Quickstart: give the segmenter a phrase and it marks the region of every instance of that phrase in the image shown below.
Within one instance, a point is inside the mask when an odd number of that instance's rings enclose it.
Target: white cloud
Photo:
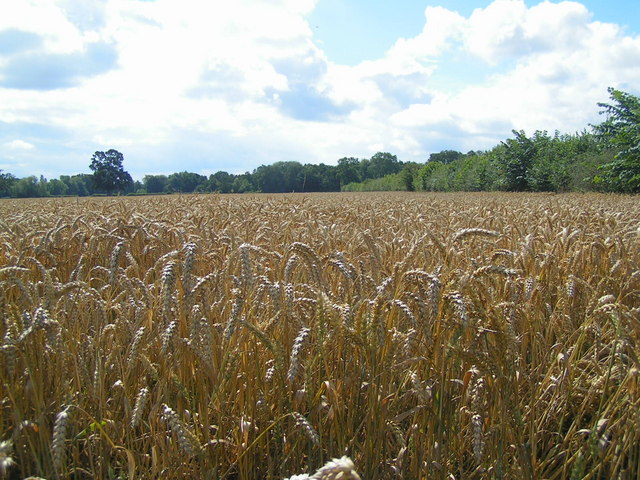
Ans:
[[[68,20],[60,6],[55,0],[24,0],[19,2],[3,2],[0,8],[0,30],[14,28],[22,31],[35,33],[44,38],[47,50],[52,53],[68,53],[80,50],[83,45],[82,33]]]
[[[460,37],[465,22],[464,17],[457,13],[438,6],[439,7],[426,7],[425,12],[426,22],[422,32],[418,36],[411,38],[400,38],[388,53],[388,56],[393,57],[408,58],[416,60],[425,59],[434,59],[446,52],[452,45],[452,41]]]
[[[222,4],[208,0],[158,0],[151,2],[124,0],[89,0],[81,6],[70,0],[27,0],[0,7],[0,45],[9,45],[0,56],[0,126],[0,142],[7,146],[19,138],[33,139],[38,149],[20,149],[21,161],[30,158],[30,171],[14,172],[20,175],[47,171],[53,159],[76,162],[65,167],[65,173],[85,171],[92,150],[120,147],[133,174],[161,168],[167,173],[186,168],[195,171],[248,170],[273,161],[332,162],[343,156],[369,156],[379,149],[392,151],[404,160],[423,160],[431,151],[447,148],[465,150],[491,147],[510,134],[510,129],[577,131],[598,120],[596,102],[605,100],[608,85],[640,92],[640,37],[627,35],[619,27],[594,21],[586,8],[578,2],[542,3],[528,8],[523,0],[497,0],[466,17],[442,7],[426,7],[424,30],[413,38],[400,38],[381,58],[354,66],[336,65],[315,42],[306,19],[316,0],[244,0]],[[44,75],[45,82],[28,81],[37,59],[44,68],[59,67],[59,76]]]
[[[611,25],[591,21],[589,12],[580,4],[573,2],[551,3],[545,2],[528,9],[521,0],[497,0],[484,9],[478,9],[464,22],[462,40],[455,48],[459,52],[470,53],[495,66],[496,73],[483,82],[472,83],[449,95],[436,95],[429,104],[416,104],[394,115],[391,121],[402,127],[410,129],[430,128],[444,132],[454,132],[488,141],[490,145],[477,145],[485,148],[494,144],[511,129],[524,129],[530,132],[536,129],[560,130],[568,133],[587,127],[588,122],[597,122],[597,102],[605,100],[607,86],[627,85],[638,91],[640,87],[640,37],[625,37],[620,29]]]
[[[467,50],[477,55],[490,64],[495,65],[501,61],[510,58],[518,58],[532,54],[561,50],[581,48],[583,39],[588,35],[589,12],[581,3],[567,1],[558,3],[543,2],[528,9],[523,0],[496,0],[484,9],[476,9],[466,23],[465,46]]]
[[[35,148],[33,144],[20,139],[16,139],[11,141],[4,144],[4,147],[10,150],[18,151],[23,150],[31,150]]]

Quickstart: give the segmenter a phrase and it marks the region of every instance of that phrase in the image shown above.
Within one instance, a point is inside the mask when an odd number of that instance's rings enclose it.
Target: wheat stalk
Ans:
[[[162,408],[162,417],[168,425],[170,429],[176,436],[180,448],[188,455],[194,455],[199,452],[200,448],[201,448],[197,439],[189,430],[170,407],[163,403]]]
[[[51,446],[51,452],[53,467],[56,472],[60,472],[64,463],[65,449],[66,433],[69,422],[71,410],[69,405],[57,414],[54,425]]]
[[[136,397],[130,423],[132,428],[135,428],[139,423],[141,419],[143,410],[144,410],[148,400],[149,394],[149,389],[146,387],[142,387],[138,393]]]
[[[287,378],[288,382],[293,383],[299,374],[300,368],[300,356],[308,338],[310,333],[310,329],[304,326],[299,332],[294,341],[290,359],[290,364],[289,369],[287,374]]]

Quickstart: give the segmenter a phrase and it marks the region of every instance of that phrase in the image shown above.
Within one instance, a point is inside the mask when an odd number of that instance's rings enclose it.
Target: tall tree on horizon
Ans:
[[[601,167],[603,181],[615,190],[631,193],[640,193],[640,97],[610,87],[608,91],[613,104],[601,103],[597,104],[604,109],[599,113],[607,115],[607,119],[601,124],[594,126],[595,133],[617,150],[613,160]]]
[[[131,175],[124,170],[123,163],[124,159],[123,154],[113,148],[106,152],[98,151],[93,154],[90,167],[93,172],[93,181],[96,189],[103,191],[108,194],[112,194],[115,192],[123,192],[134,184]]]

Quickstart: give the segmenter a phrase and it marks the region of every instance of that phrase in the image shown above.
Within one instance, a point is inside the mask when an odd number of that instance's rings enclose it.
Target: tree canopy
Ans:
[[[114,149],[111,149],[106,152],[96,151],[93,155],[91,161],[90,168],[93,172],[93,180],[95,188],[108,194],[112,194],[115,192],[124,192],[134,184],[131,175],[123,169],[123,164],[124,158],[122,153]]]
[[[615,190],[636,193],[640,192],[640,98],[625,92],[611,88],[608,89],[613,104],[603,103],[598,104],[603,109],[600,114],[606,114],[607,118],[604,122],[594,127],[597,134],[606,142],[617,150],[613,160],[601,167],[602,175],[601,180]]]
[[[9,196],[11,192],[11,188],[17,180],[13,175],[9,173],[4,173],[0,168],[0,196]]]

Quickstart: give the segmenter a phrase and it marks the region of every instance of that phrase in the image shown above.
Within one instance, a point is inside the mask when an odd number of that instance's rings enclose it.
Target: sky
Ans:
[[[447,149],[463,151],[490,149],[517,130],[575,133],[603,120],[597,102],[608,102],[608,86],[640,95],[640,3],[636,0],[527,1],[521,0],[233,0],[17,0],[0,2],[0,169],[16,176],[43,175],[48,178],[88,172],[92,153],[113,148],[124,154],[124,167],[134,178],[185,171],[208,175],[221,170],[239,174],[276,161],[335,164],[342,157],[369,158],[378,151],[394,153],[402,161],[425,162],[430,154]]]

